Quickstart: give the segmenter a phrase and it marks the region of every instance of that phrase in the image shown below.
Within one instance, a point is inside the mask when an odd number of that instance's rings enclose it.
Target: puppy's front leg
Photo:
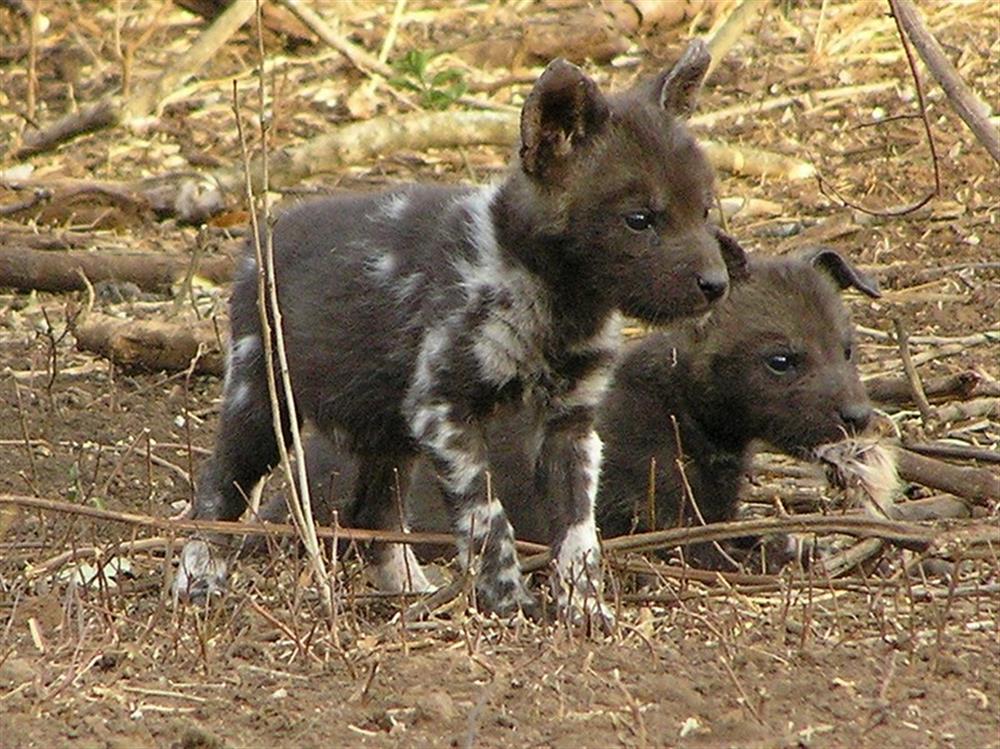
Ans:
[[[594,516],[594,507],[599,477],[603,444],[592,423],[593,413],[584,407],[548,420],[537,469],[537,481],[541,498],[552,504],[551,542],[554,564],[552,587],[560,611],[574,621],[589,619],[605,628],[613,621],[613,614],[603,602],[599,547]]]
[[[486,478],[487,464],[485,442],[480,425],[462,416],[461,409],[453,404],[439,401],[416,404],[411,421],[412,432],[434,464],[452,521],[460,563],[475,575],[477,598],[480,607],[506,616],[520,609],[531,616],[537,615],[537,603],[527,589],[522,576],[514,542],[513,530],[498,499],[488,493]]]

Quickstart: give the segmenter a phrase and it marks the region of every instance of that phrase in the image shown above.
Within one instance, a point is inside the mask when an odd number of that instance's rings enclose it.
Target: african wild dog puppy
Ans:
[[[742,487],[758,443],[796,457],[811,458],[816,447],[864,431],[871,417],[871,407],[857,371],[851,321],[837,291],[853,287],[871,297],[879,297],[878,284],[831,249],[818,249],[795,257],[751,258],[746,279],[734,284],[730,294],[704,321],[644,339],[623,358],[601,410],[598,427],[607,444],[597,514],[599,525],[606,536],[699,521],[684,488],[685,477],[705,523],[735,519]],[[710,545],[692,548],[696,560],[709,567],[723,563]],[[651,459],[655,461],[655,501],[651,516],[648,500]],[[683,477],[676,461],[682,453]],[[678,429],[675,435],[671,415],[675,416]]]
[[[834,251],[822,249],[795,257],[751,259],[745,277],[734,276],[731,292],[705,319],[645,337],[622,356],[598,414],[597,428],[604,445],[604,459],[597,499],[597,523],[605,537],[696,522],[677,463],[679,437],[683,454],[684,474],[705,523],[735,519],[741,491],[757,442],[793,456],[810,457],[814,448],[864,430],[872,411],[855,367],[852,326],[837,291],[851,286],[872,297],[878,295],[877,284]],[[529,417],[522,413],[494,421],[488,434],[495,483],[519,538],[544,543],[550,534],[551,514],[543,504],[531,500],[534,457]],[[308,441],[308,465],[320,519],[327,521],[332,503],[343,502],[354,467],[348,456],[320,437]],[[419,530],[442,530],[442,501],[424,466],[416,474],[407,502],[410,525]],[[729,563],[716,547],[707,544],[690,547],[690,561],[702,566],[723,567]],[[768,544],[772,564],[787,560],[786,537]],[[261,513],[269,520],[281,520],[284,502],[280,497],[267,503]],[[725,545],[734,556],[742,557],[756,538]],[[648,503],[651,459],[655,461],[655,503]],[[675,435],[671,414],[678,421]]]
[[[510,524],[498,499],[487,496],[484,424],[501,406],[521,404],[538,414],[540,454],[558,456],[569,490],[555,493],[540,476],[547,510],[555,518],[549,538],[556,560],[554,588],[561,610],[603,616],[593,507],[603,446],[592,424],[618,344],[619,311],[654,322],[678,313],[702,313],[725,295],[729,283],[716,236],[707,222],[714,176],[685,124],[710,60],[703,42],[693,42],[674,67],[631,90],[608,97],[578,68],[560,59],[551,63],[537,81],[522,108],[519,157],[501,182],[483,187],[405,186],[380,195],[345,195],[302,204],[280,217],[273,229],[277,287],[298,414],[323,434],[340,438],[358,462],[351,525],[398,529],[403,523],[394,500],[398,480],[404,495],[414,459],[422,453],[434,468],[461,559],[474,565],[478,605],[501,614],[536,606],[522,579]],[[278,458],[269,406],[257,306],[256,268],[248,268],[235,282],[231,305],[232,344],[216,447],[200,477],[193,518],[237,518],[245,509],[244,497]],[[224,567],[197,538],[183,552],[175,590],[202,596],[223,584]],[[387,588],[408,582],[395,572],[410,553],[392,545],[374,550]],[[405,587],[430,587],[418,571]]]

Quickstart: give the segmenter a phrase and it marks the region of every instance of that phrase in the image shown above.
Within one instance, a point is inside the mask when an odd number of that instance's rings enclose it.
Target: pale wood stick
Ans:
[[[984,505],[1000,499],[1000,476],[993,472],[984,468],[959,466],[912,452],[901,447],[897,452],[897,466],[899,474],[904,480],[921,484],[940,491],[948,492],[977,504]]]
[[[122,114],[125,119],[141,118],[152,114],[163,100],[189,78],[195,75],[255,13],[255,3],[243,1],[231,3],[199,36],[191,47],[174,61],[158,79],[143,86],[122,105]]]
[[[942,345],[959,344],[963,346],[972,346],[987,343],[995,343],[1000,342],[1000,331],[988,331],[962,336],[909,335],[909,342],[920,345]],[[857,325],[855,330],[864,335],[879,340],[889,342],[893,340],[892,334],[874,328],[870,328],[862,325]]]
[[[743,0],[728,16],[717,29],[707,43],[711,58],[705,78],[709,78],[714,70],[745,30],[751,21],[767,10],[769,3],[765,0]]]
[[[812,101],[831,102],[848,99],[853,99],[866,95],[894,89],[900,83],[896,78],[874,83],[839,87],[769,98],[754,102],[749,102],[722,108],[714,111],[693,115],[688,122],[695,127],[712,127],[721,121],[786,107],[797,103],[808,104]]]
[[[908,335],[902,320],[896,316],[893,320],[895,328],[896,338],[905,375],[911,389],[912,394],[920,413],[922,422],[925,427],[933,420],[933,414],[922,384],[911,358],[909,347]]]

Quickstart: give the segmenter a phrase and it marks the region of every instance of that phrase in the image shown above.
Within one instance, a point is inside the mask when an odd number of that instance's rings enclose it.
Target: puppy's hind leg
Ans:
[[[355,494],[354,511],[350,522],[355,527],[397,531],[406,530],[405,522],[400,512],[407,493],[413,460],[411,456],[368,455],[360,458]],[[375,563],[375,584],[381,591],[392,593],[433,591],[435,587],[427,578],[410,545],[398,543],[374,543],[372,553]]]
[[[260,480],[279,460],[279,451],[275,436],[259,336],[250,335],[235,339],[232,345],[218,433],[214,450],[201,472],[191,516],[195,520],[237,520],[246,508],[246,499]],[[221,539],[195,536],[184,546],[174,583],[174,596],[197,600],[226,589],[227,564],[216,548],[222,546]],[[283,434],[287,444],[289,434],[287,420],[282,418]]]

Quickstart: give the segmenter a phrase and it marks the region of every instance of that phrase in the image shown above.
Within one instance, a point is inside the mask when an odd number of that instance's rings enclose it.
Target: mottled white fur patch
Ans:
[[[374,253],[367,258],[365,262],[365,269],[369,276],[373,278],[376,282],[384,283],[390,280],[396,272],[398,265],[398,257],[392,252],[387,250]]]
[[[417,407],[411,422],[411,429],[413,436],[432,450],[436,458],[445,463],[443,482],[448,491],[457,494],[464,494],[486,469],[484,449],[470,451],[453,447],[455,440],[468,433],[473,427],[460,425],[451,420],[449,404],[436,403]]]
[[[224,381],[224,393],[228,393],[236,378],[235,371],[259,352],[261,342],[259,336],[250,333],[231,342],[227,354]]]
[[[623,318],[620,312],[615,311],[608,318],[600,330],[591,338],[569,348],[570,353],[597,352],[614,352],[618,350],[621,344],[621,334],[623,322]]]
[[[495,497],[485,502],[478,502],[463,511],[456,520],[456,533],[467,538],[471,535],[475,538],[480,538],[488,532],[496,520],[501,519],[506,523],[506,516],[502,505]]]
[[[434,365],[441,359],[449,341],[447,324],[428,330],[424,336],[417,358],[414,378],[410,393],[407,399],[411,404],[430,390],[434,382]],[[415,421],[411,423],[413,435],[419,439],[424,430]]]
[[[606,365],[597,367],[576,382],[573,388],[559,399],[559,405],[564,408],[587,407],[596,408],[601,402],[607,389],[612,373],[611,359]]]
[[[392,288],[392,294],[394,299],[397,304],[401,304],[412,298],[419,289],[424,280],[424,275],[419,272],[415,272],[406,275],[398,279]]]
[[[250,388],[246,382],[236,382],[227,396],[225,402],[225,407],[231,411],[237,411],[243,408],[249,398]]]
[[[467,212],[468,237],[474,249],[473,258],[459,257],[453,261],[470,310],[474,310],[486,299],[490,300],[485,319],[478,326],[474,337],[473,351],[479,364],[482,376],[489,382],[501,384],[519,375],[525,375],[544,366],[541,344],[551,327],[551,314],[548,302],[548,291],[538,279],[524,269],[510,264],[504,260],[497,244],[490,207],[498,189],[496,184],[461,197],[457,204]]]
[[[559,610],[572,621],[579,623],[586,619],[600,622],[606,629],[614,620],[613,612],[603,601],[600,562],[600,553],[594,520],[592,516],[570,527],[560,547],[556,560],[556,574],[552,576],[552,582]]]
[[[587,495],[590,502],[591,517],[589,522],[593,523],[592,511],[595,504],[604,446],[603,442],[596,431],[592,430],[583,440],[585,452],[587,457],[586,465],[582,467],[587,477]]]
[[[408,194],[404,192],[390,193],[382,200],[380,205],[385,217],[392,221],[398,221],[404,214],[409,204],[410,199]]]

